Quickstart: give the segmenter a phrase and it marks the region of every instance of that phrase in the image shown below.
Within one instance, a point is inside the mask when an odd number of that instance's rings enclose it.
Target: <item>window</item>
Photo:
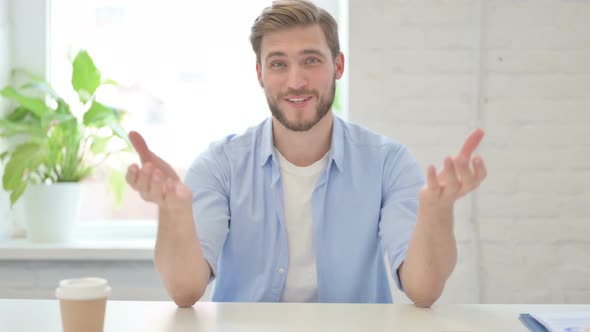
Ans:
[[[263,8],[271,4],[270,0],[191,1],[177,0],[165,1],[115,0],[39,0],[48,5],[49,19],[48,28],[49,52],[48,70],[53,87],[63,94],[69,91],[70,64],[68,59],[79,49],[87,49],[103,74],[117,81],[119,86],[102,90],[102,99],[129,112],[124,128],[136,130],[143,134],[152,150],[168,161],[182,174],[196,156],[213,141],[232,133],[239,133],[265,119],[269,114],[264,94],[257,82],[255,71],[255,57],[248,40],[251,24]],[[122,207],[114,208],[103,179],[95,179],[84,184],[83,219],[150,219],[156,217],[156,207],[146,203],[132,190],[126,190]],[[340,0],[323,0],[316,3],[331,12],[340,22],[342,46],[346,54],[346,34],[345,9]],[[339,81],[341,113],[346,114],[346,83]]]

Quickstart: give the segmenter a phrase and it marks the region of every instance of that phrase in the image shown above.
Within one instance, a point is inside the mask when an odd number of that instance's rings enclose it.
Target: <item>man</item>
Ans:
[[[383,256],[385,252],[397,285],[418,306],[429,307],[438,299],[456,263],[457,253],[453,230],[453,207],[456,200],[476,188],[486,175],[483,159],[471,156],[484,135],[480,129],[471,133],[457,156],[445,158],[442,170],[437,173],[434,166],[428,166],[425,178],[414,158],[403,145],[333,116],[331,109],[335,91],[335,82],[344,72],[344,57],[339,48],[336,22],[327,12],[304,0],[282,0],[265,9],[253,25],[250,39],[257,58],[256,69],[259,82],[265,93],[272,117],[241,135],[228,137],[214,144],[194,161],[183,183],[167,163],[152,152],[138,133],[132,131],[129,136],[140,157],[142,166],[130,165],[126,180],[144,199],[159,205],[159,222],[155,253],[155,264],[173,300],[181,307],[193,305],[203,294],[210,280],[216,279],[213,301],[388,302],[392,301]]]

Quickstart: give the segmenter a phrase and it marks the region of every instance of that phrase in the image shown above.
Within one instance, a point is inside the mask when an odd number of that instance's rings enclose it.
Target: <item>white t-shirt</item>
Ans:
[[[288,239],[289,258],[286,283],[282,297],[283,302],[317,302],[317,286],[316,263],[312,232],[312,195],[320,175],[326,166],[328,159],[328,154],[310,166],[300,167],[294,165],[287,160],[275,149],[280,167],[283,186],[284,198],[285,222]]]

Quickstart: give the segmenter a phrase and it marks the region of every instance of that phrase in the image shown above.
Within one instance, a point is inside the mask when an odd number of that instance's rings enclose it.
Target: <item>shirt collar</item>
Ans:
[[[343,157],[345,134],[345,124],[343,120],[334,114],[333,119],[332,139],[329,160],[333,162],[340,171],[341,172],[343,171],[344,163],[344,155]]]
[[[332,137],[331,146],[328,158],[328,166],[333,162],[340,171],[343,172],[343,155],[344,133],[344,121],[334,114],[333,119]],[[268,117],[263,124],[261,134],[259,159],[258,163],[261,167],[266,165],[271,158],[277,159],[274,155],[274,143],[272,129],[272,117]]]
[[[261,132],[260,142],[259,159],[258,163],[261,167],[266,165],[266,164],[271,158],[271,156],[274,157],[274,142],[272,130],[272,117],[269,117],[264,121]]]

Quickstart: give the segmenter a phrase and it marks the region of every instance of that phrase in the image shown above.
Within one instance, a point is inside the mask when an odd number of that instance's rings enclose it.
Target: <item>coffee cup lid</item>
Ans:
[[[87,278],[78,278],[61,280],[55,292],[57,298],[67,300],[82,300],[95,299],[109,297],[111,293],[111,288],[108,284],[107,280],[100,278],[89,277]]]

